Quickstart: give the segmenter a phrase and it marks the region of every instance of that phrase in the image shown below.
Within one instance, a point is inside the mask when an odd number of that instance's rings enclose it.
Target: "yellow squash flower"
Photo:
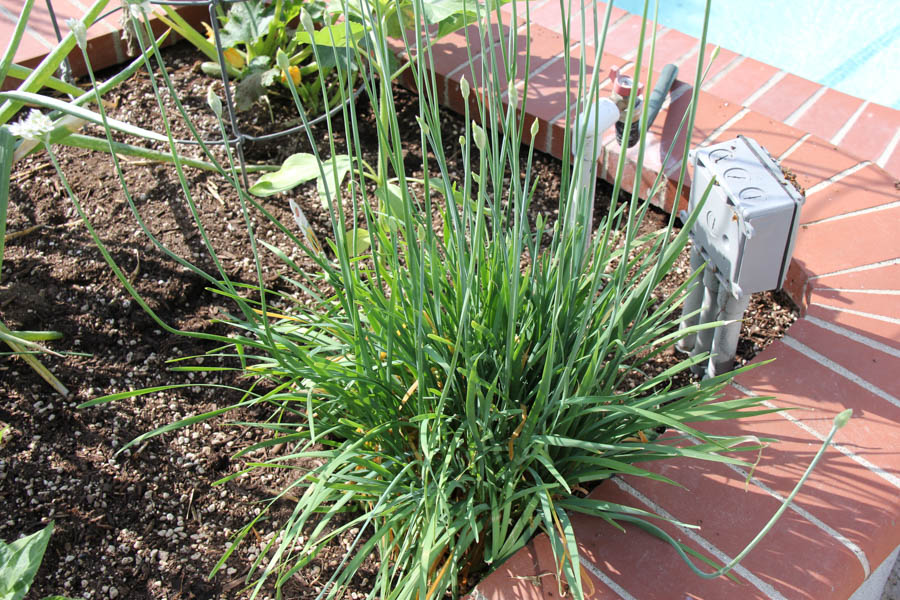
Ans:
[[[240,70],[245,66],[245,60],[242,54],[235,48],[227,48],[223,50],[223,55],[227,63],[234,68]],[[215,44],[215,37],[212,29],[206,22],[201,22],[205,30],[207,40]]]
[[[295,66],[290,66],[288,70],[290,74],[292,80],[295,86],[300,84],[301,80],[301,75],[299,67]],[[287,84],[287,77],[283,70],[282,72],[281,79],[282,83]]]

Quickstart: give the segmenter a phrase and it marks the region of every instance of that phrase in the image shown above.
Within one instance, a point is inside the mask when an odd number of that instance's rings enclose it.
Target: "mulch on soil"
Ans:
[[[212,482],[240,470],[243,460],[231,461],[231,454],[261,440],[259,430],[227,424],[233,418],[266,418],[250,409],[153,439],[116,455],[117,450],[137,436],[165,424],[236,402],[240,396],[205,384],[248,385],[228,371],[211,380],[169,370],[168,360],[203,354],[210,346],[201,340],[168,333],[129,297],[99,254],[44,154],[36,154],[14,165],[8,232],[35,229],[9,243],[0,286],[0,318],[13,329],[60,331],[64,336],[50,347],[66,356],[41,358],[72,393],[64,399],[18,359],[0,357],[0,426],[9,425],[0,445],[0,538],[10,541],[55,521],[56,529],[30,597],[56,593],[85,598],[239,598],[249,566],[274,534],[273,521],[261,521],[213,579],[206,578],[235,535],[279,489],[279,475],[256,472],[214,488]],[[229,307],[207,289],[205,281],[158,251],[135,223],[108,155],[57,146],[63,168],[108,249],[162,321],[182,331],[228,333],[213,320]],[[207,269],[212,268],[172,166],[124,159],[125,180],[148,228],[176,253]],[[229,274],[239,281],[256,281],[246,226],[235,193],[213,175],[188,169],[186,175],[202,221]],[[747,361],[791,325],[797,314],[781,294],[767,293],[754,296],[738,349],[739,361]],[[184,105],[196,116],[200,130],[214,137],[217,127],[204,99],[211,80],[199,72],[200,57],[188,46],[175,46],[164,53]],[[138,74],[109,96],[112,116],[150,129],[163,130],[147,74]],[[288,598],[314,598],[356,532],[334,543],[284,588]],[[537,154],[534,167],[539,179],[533,210],[554,218],[559,197],[559,162]],[[396,96],[402,129],[408,137],[407,167],[414,176],[421,163],[414,96],[398,88]],[[304,135],[248,148],[249,160],[277,163],[293,153],[310,150]],[[331,226],[312,183],[291,192],[320,236],[327,237]],[[108,393],[169,384],[188,386],[80,411],[75,405]],[[263,218],[255,222],[257,237],[279,246],[307,268],[313,265]],[[359,100],[360,135],[365,151],[375,157],[374,121],[366,100]],[[687,256],[682,257],[658,295],[662,298],[689,275]],[[270,285],[287,269],[272,254],[263,254],[263,275]],[[461,118],[447,111],[443,116],[445,139],[456,140],[464,128]],[[256,133],[279,128],[263,109],[247,116]],[[375,559],[360,571],[349,598],[369,589]],[[286,223],[291,222],[286,198],[267,198],[265,206]],[[668,216],[654,212],[643,226],[648,232],[664,226]],[[458,152],[447,165],[451,177],[463,171]],[[292,509],[284,500],[274,508],[274,519]],[[663,369],[677,357],[661,355],[654,368]],[[175,122],[175,136],[188,137],[187,127]],[[326,129],[316,129],[314,139],[327,140]]]

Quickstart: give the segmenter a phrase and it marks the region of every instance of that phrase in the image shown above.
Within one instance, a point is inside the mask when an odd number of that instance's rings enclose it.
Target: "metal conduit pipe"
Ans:
[[[718,309],[718,300],[720,284],[716,276],[714,267],[708,265],[703,274],[703,297],[699,319],[699,323],[711,323],[715,320]],[[714,329],[708,328],[697,332],[695,343],[690,352],[691,358],[707,353],[711,350],[714,333]],[[702,362],[694,365],[690,368],[694,374],[705,375],[707,364]]]
[[[716,320],[728,322],[726,324],[715,329],[710,350],[711,354],[707,368],[709,378],[732,370],[742,323],[741,319],[749,304],[750,298],[749,294],[734,297],[724,286],[720,286],[718,293]]]
[[[688,317],[680,323],[679,328],[681,330],[697,325],[700,321],[699,311],[703,299],[704,289],[701,278],[695,282],[694,286],[686,297],[683,306],[683,315],[690,315],[696,313]],[[703,266],[704,260],[697,246],[692,246],[690,254],[690,266],[692,275],[696,274]],[[689,353],[693,349],[696,339],[696,333],[688,333],[676,343],[676,349],[682,352]]]

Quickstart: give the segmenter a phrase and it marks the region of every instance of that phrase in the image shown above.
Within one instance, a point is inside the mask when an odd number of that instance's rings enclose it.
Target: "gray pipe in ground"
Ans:
[[[696,281],[694,286],[686,297],[683,305],[682,314],[685,315],[695,314],[687,318],[680,323],[679,328],[681,330],[697,325],[700,317],[697,311],[701,308],[704,292],[704,288],[701,277]],[[690,259],[691,275],[696,274],[699,269],[703,266],[704,260],[697,246],[692,246],[690,254]],[[689,353],[693,349],[696,339],[697,333],[691,333],[686,335],[677,342],[676,349],[682,352]]]
[[[710,351],[712,355],[709,361],[707,369],[707,377],[713,377],[732,369],[742,324],[741,320],[749,305],[750,295],[743,295],[737,298],[730,294],[723,285],[719,290],[717,302],[718,309],[716,320],[731,321],[726,325],[716,328],[714,334]]]
[[[703,297],[699,319],[699,323],[709,323],[714,322],[718,311],[718,293],[720,285],[719,281],[715,274],[715,268],[709,264],[703,273]],[[714,329],[708,328],[697,332],[695,343],[690,355],[694,357],[711,350],[714,333]],[[707,363],[698,363],[691,367],[692,372],[698,375],[705,374]]]

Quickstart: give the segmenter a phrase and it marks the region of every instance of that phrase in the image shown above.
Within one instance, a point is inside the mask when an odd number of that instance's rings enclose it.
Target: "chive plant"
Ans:
[[[262,202],[247,193],[228,147],[223,161],[201,144],[223,181],[235,187],[245,217],[259,280],[255,287],[232,282],[212,248],[183,173],[184,163],[172,138],[166,105],[158,103],[186,202],[219,273],[206,273],[169,251],[146,229],[112,152],[125,195],[140,226],[164,252],[207,279],[211,289],[234,302],[231,336],[191,333],[220,344],[210,354],[236,360],[246,375],[269,384],[245,389],[240,402],[148,432],[132,443],[253,404],[271,409],[270,419],[247,425],[268,431],[268,439],[238,453],[235,460],[258,448],[280,449],[272,459],[254,462],[220,484],[250,470],[279,469],[295,475],[273,500],[289,500],[294,508],[248,571],[247,584],[255,596],[268,579],[279,588],[330,544],[350,536],[346,556],[321,589],[320,598],[338,598],[368,557],[376,556],[377,570],[368,598],[425,599],[459,595],[488,570],[495,568],[541,531],[549,535],[560,576],[577,599],[585,596],[570,513],[592,514],[616,525],[633,524],[670,542],[699,575],[715,577],[729,570],[733,562],[709,574],[693,561],[715,564],[668,536],[656,523],[666,520],[643,510],[586,496],[585,490],[619,474],[670,481],[644,464],[675,457],[748,465],[733,453],[761,448],[761,439],[704,434],[702,423],[768,413],[760,398],[721,399],[732,373],[681,387],[671,381],[704,356],[689,358],[655,375],[642,373],[646,362],[695,329],[678,330],[681,301],[691,281],[661,301],[652,294],[684,248],[691,224],[640,237],[636,232],[656,188],[638,190],[589,230],[587,191],[578,185],[587,132],[567,126],[565,148],[572,149],[574,169],[564,164],[557,221],[533,214],[535,125],[526,132],[522,117],[527,103],[529,48],[489,25],[500,9],[473,4],[481,47],[497,50],[470,57],[471,82],[462,83],[467,125],[460,139],[443,138],[429,35],[436,2],[415,0],[403,14],[403,37],[417,94],[424,191],[412,193],[394,98],[385,74],[394,72],[382,16],[390,2],[357,0],[344,8],[348,20],[367,27],[367,45],[341,53],[364,73],[379,145],[378,188],[372,198],[366,186],[356,105],[346,102],[342,121],[350,157],[347,183],[338,176],[333,141],[325,156],[311,140],[332,227],[324,245],[312,244],[291,224],[279,223]],[[302,268],[289,258],[292,249],[256,241],[252,218],[268,218],[314,260],[315,270]],[[280,258],[292,273],[271,290],[262,285],[260,255],[265,252]],[[587,76],[582,65],[577,94],[584,109],[600,96],[599,75]],[[167,86],[181,117],[188,121],[165,70],[155,73],[147,64],[155,90]],[[464,170],[458,181],[448,173],[446,156],[459,147]],[[105,257],[130,292],[154,316],[90,228]],[[597,48],[602,51],[610,10],[594,16]],[[145,17],[138,40],[163,64]],[[98,398],[86,406],[161,390],[156,387]],[[209,103],[226,135],[220,99],[210,94]],[[266,514],[265,510],[235,536],[239,543]],[[637,169],[641,168],[647,124],[643,114]],[[613,197],[620,192],[625,157],[621,157]],[[98,112],[112,146],[109,121],[99,101]],[[643,33],[634,72],[645,63]],[[689,141],[696,95],[683,137]],[[335,67],[346,82],[350,63]],[[339,121],[326,120],[330,141]],[[217,565],[219,569],[237,546],[235,542]],[[295,300],[301,294],[313,300],[311,306]],[[87,217],[59,171],[83,218]]]

